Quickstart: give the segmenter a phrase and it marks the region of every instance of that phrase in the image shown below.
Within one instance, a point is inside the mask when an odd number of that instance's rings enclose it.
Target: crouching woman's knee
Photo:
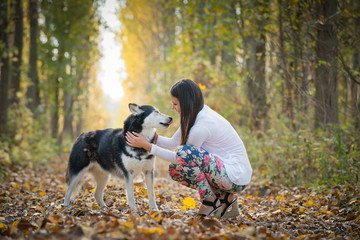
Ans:
[[[169,168],[169,173],[172,179],[178,181],[182,177],[183,167],[189,164],[188,163],[190,160],[191,162],[191,153],[192,153],[190,145],[182,145],[178,147],[176,154],[176,159],[178,162],[178,164],[170,163]]]
[[[192,151],[193,146],[191,145],[180,145],[177,150],[176,154],[176,158],[180,165],[186,165],[192,158]]]

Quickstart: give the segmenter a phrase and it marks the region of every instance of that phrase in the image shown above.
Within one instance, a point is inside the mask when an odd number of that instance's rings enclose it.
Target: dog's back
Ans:
[[[114,154],[123,152],[125,147],[125,140],[121,129],[117,129],[107,128],[109,129],[91,131],[82,133],[77,139],[73,146],[69,159],[68,168],[66,174],[66,183],[69,185],[72,177],[90,165],[90,163],[96,163],[100,165],[102,169],[107,171],[111,173],[117,164],[115,158]],[[121,168],[122,171],[126,170]]]

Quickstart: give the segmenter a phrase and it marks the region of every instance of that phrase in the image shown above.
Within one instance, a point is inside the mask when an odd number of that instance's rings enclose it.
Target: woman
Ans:
[[[201,216],[219,217],[226,218],[233,217],[239,215],[236,193],[242,191],[250,181],[252,172],[244,144],[234,129],[227,120],[204,104],[204,100],[201,90],[197,84],[191,80],[187,79],[182,79],[174,84],[170,89],[172,104],[172,108],[177,111],[181,119],[181,125],[171,138],[157,136],[157,140],[155,144],[151,144],[143,137],[139,134],[135,133],[128,133],[126,137],[128,144],[133,147],[143,148],[155,155],[170,162],[169,168],[169,172],[172,179],[188,187],[198,190],[202,204],[198,213]],[[178,148],[176,152],[171,150]]]

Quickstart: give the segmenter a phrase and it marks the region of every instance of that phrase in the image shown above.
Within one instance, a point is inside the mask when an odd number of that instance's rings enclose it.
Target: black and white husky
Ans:
[[[68,167],[66,175],[67,190],[65,196],[64,205],[69,206],[70,200],[74,199],[81,185],[81,180],[87,171],[92,174],[96,182],[95,198],[100,208],[104,207],[103,192],[109,178],[110,174],[116,176],[120,177],[124,176],[128,203],[131,210],[136,210],[134,195],[133,181],[136,176],[143,172],[145,176],[145,180],[148,192],[150,210],[158,211],[155,199],[153,179],[153,172],[155,156],[150,154],[144,149],[131,147],[126,144],[125,136],[127,131],[136,132],[142,134],[150,143],[155,141],[156,128],[167,129],[172,122],[172,118],[159,112],[156,108],[148,105],[139,106],[135,104],[129,104],[131,115],[125,120],[123,129],[108,129],[85,132],[80,135],[74,144],[69,159]]]

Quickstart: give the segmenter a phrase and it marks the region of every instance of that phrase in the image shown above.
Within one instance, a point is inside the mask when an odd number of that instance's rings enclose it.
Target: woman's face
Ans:
[[[172,105],[172,109],[176,110],[179,115],[180,115],[181,111],[180,110],[180,105],[179,101],[176,97],[172,96],[171,97]]]

